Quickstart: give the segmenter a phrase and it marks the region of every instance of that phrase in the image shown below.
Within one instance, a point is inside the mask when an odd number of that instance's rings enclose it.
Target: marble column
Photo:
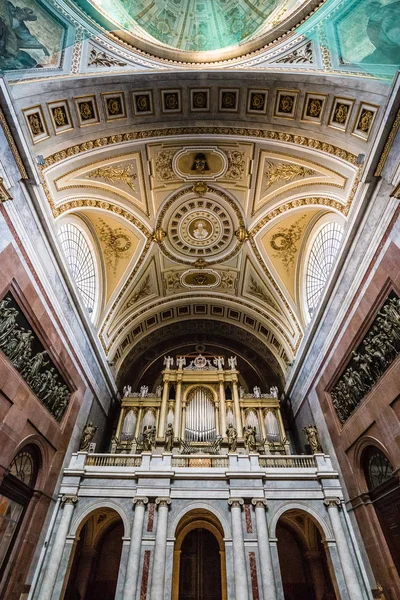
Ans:
[[[229,498],[228,503],[231,507],[232,535],[234,571],[235,591],[235,600],[249,600],[246,564],[246,559],[243,534],[241,508],[244,503],[243,498]]]
[[[153,562],[153,566],[151,583],[150,600],[162,600],[164,597],[165,571],[166,555],[167,529],[168,521],[168,506],[171,502],[170,498],[156,498],[156,504],[158,507],[158,514],[156,535]]]
[[[239,439],[243,439],[243,428],[241,419],[241,415],[239,397],[238,389],[236,380],[233,380],[232,384],[233,392],[234,409],[235,421],[235,427],[237,431]]]
[[[185,436],[186,416],[186,401],[182,402],[181,421],[181,426],[180,437],[183,441]]]
[[[220,435],[220,429],[219,410],[219,402],[216,402],[215,405],[215,417],[216,431],[216,435]]]
[[[77,496],[73,495],[64,495],[61,500],[62,513],[50,554],[45,574],[41,586],[40,600],[51,600],[61,561],[75,505],[78,500]]]
[[[277,598],[271,552],[269,542],[269,537],[265,511],[266,509],[266,500],[263,498],[252,498],[252,503],[255,507],[255,512],[258,544],[260,564],[261,568],[262,584],[264,600],[276,600]]]
[[[158,430],[158,437],[163,438],[165,433],[166,425],[165,421],[166,421],[169,390],[169,375],[164,375],[164,384],[162,396],[161,407],[160,418]]]
[[[341,503],[339,498],[325,498],[324,503],[327,507],[330,520],[344,576],[349,596],[353,600],[363,600],[363,594],[355,571],[354,564],[340,517],[339,510]]]
[[[140,558],[142,541],[144,517],[145,517],[145,508],[148,501],[148,497],[136,497],[133,499],[134,509],[134,518],[132,527],[130,544],[122,600],[135,600],[138,582]]]
[[[225,434],[227,428],[226,423],[226,408],[225,387],[223,375],[222,373],[219,377],[219,390],[220,412],[220,434],[224,437],[226,437],[226,432]]]
[[[175,401],[174,422],[174,432],[175,438],[179,438],[180,427],[181,419],[181,408],[182,386],[182,375],[178,373],[177,376],[176,397]]]

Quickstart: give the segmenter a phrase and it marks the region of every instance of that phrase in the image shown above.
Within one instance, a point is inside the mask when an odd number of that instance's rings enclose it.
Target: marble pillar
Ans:
[[[75,505],[78,500],[77,496],[73,495],[64,495],[61,500],[62,513],[50,554],[46,570],[41,587],[41,591],[40,600],[51,600],[61,561]]]
[[[133,500],[134,508],[134,518],[132,527],[131,536],[125,580],[122,600],[135,600],[138,582],[140,558],[141,552],[144,519],[145,513],[145,508],[148,501],[148,497],[135,497]]]
[[[249,600],[246,566],[246,561],[242,523],[241,507],[244,503],[243,498],[229,498],[228,503],[231,507],[232,534],[233,550],[234,571],[235,589],[235,600]]]
[[[165,433],[166,425],[167,408],[168,404],[169,394],[169,376],[164,375],[164,384],[162,396],[161,407],[160,417],[158,431],[158,437],[163,438]]]
[[[234,409],[235,421],[235,427],[237,431],[239,439],[243,439],[243,428],[242,424],[240,406],[238,389],[237,385],[237,381],[233,380],[233,386],[232,384],[233,392]]]
[[[269,537],[265,511],[266,509],[266,500],[263,498],[252,498],[252,503],[255,507],[255,512],[257,532],[257,536],[262,580],[262,584],[264,600],[275,600],[277,599],[271,553],[269,542]]]
[[[327,507],[328,512],[337,548],[349,596],[353,600],[363,600],[363,594],[358,580],[350,550],[347,541],[340,517],[339,510],[341,503],[339,498],[325,498],[324,503]]]
[[[185,439],[185,435],[186,417],[186,403],[184,400],[182,403],[181,419],[181,423],[180,428],[181,428],[180,433],[180,437],[183,441]]]
[[[165,571],[167,534],[168,516],[168,506],[171,502],[170,498],[156,498],[156,504],[158,507],[158,514],[153,563],[150,596],[150,600],[162,600],[164,597]]]

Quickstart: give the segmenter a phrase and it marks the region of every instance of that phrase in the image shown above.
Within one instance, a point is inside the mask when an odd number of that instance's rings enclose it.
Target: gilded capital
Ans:
[[[229,498],[228,500],[228,504],[233,508],[241,508],[241,507],[244,503],[244,502],[243,498]]]
[[[71,504],[74,505],[77,503],[78,499],[79,498],[75,495],[63,495],[61,499],[61,507],[63,507],[67,504]]]
[[[156,498],[155,502],[157,506],[161,507],[164,506],[168,507],[169,504],[171,504],[171,499],[167,497],[158,497],[160,498]]]
[[[267,502],[265,498],[253,498],[251,501],[252,504],[257,508],[267,508]]]
[[[341,506],[341,502],[339,498],[337,497],[333,497],[331,498],[325,498],[323,502],[326,507],[329,508],[333,507],[340,508]]]
[[[133,505],[137,504],[139,506],[145,506],[148,502],[148,498],[146,497],[134,497],[132,503],[133,501]]]

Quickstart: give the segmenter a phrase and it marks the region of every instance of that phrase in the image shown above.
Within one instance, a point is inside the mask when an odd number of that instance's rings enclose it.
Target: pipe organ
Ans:
[[[127,451],[136,452],[150,448],[146,442],[146,432],[151,430],[154,447],[162,450],[167,428],[171,425],[173,429],[174,448],[205,447],[219,440],[222,447],[228,446],[228,428],[233,427],[237,433],[237,447],[242,450],[246,444],[246,430],[253,430],[257,451],[264,453],[289,453],[289,444],[286,437],[281,415],[277,388],[271,388],[270,393],[264,393],[256,386],[252,392],[246,392],[239,384],[239,374],[236,357],[229,357],[226,369],[224,356],[205,356],[201,355],[193,356],[165,357],[162,375],[162,384],[157,387],[155,393],[148,392],[149,387],[143,385],[139,392],[132,392],[130,385],[124,388],[120,416],[111,451],[116,452]]]

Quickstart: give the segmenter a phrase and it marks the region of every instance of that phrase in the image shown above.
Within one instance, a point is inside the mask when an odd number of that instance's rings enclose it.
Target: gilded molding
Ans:
[[[376,169],[374,174],[376,177],[381,176],[384,167],[392,146],[400,127],[400,108],[397,113],[396,118],[390,131],[387,139],[382,153]]]
[[[339,147],[317,140],[303,136],[295,135],[284,132],[278,132],[270,130],[228,127],[174,127],[169,128],[130,132],[123,134],[117,134],[103,137],[71,146],[64,150],[57,152],[46,157],[44,163],[44,169],[52,166],[61,161],[84,152],[94,149],[124,142],[144,140],[154,138],[180,136],[185,135],[189,136],[196,135],[216,135],[241,137],[280,141],[293,144],[312,148],[338,157],[353,165],[357,165],[357,156]]]
[[[21,157],[18,150],[11,132],[3,112],[0,107],[0,124],[3,130],[5,136],[9,144],[12,153],[16,162],[18,168],[20,172],[22,179],[27,179],[29,178]]]
[[[12,198],[4,184],[4,181],[2,177],[0,177],[0,202],[4,202],[8,200],[11,200]]]

